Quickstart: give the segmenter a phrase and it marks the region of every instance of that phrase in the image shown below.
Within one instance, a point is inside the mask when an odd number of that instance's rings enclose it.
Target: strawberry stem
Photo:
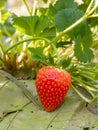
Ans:
[[[83,80],[73,77],[71,78],[79,84],[81,84],[81,88],[82,87],[93,97],[95,97],[94,93],[92,93],[92,91],[87,87],[89,86],[85,86],[87,85],[83,83]]]
[[[90,104],[94,102],[97,102],[98,100],[98,96],[96,96],[92,99],[91,100],[82,95],[75,87],[71,84],[72,89],[85,101]]]
[[[20,41],[16,43],[12,46],[8,48],[5,52],[5,54],[12,49],[17,46],[24,43],[25,42],[27,42],[35,40],[43,40],[47,42],[48,44],[49,42],[49,40],[45,38],[39,37],[35,37],[37,38],[31,38]]]
[[[25,5],[30,16],[32,16],[32,13],[28,5],[26,0],[23,0],[24,4]]]
[[[90,101],[90,100],[81,94],[75,87],[71,84],[72,89],[85,101],[89,103]]]

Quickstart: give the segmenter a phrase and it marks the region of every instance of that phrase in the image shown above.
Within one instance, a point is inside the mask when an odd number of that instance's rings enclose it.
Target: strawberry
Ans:
[[[40,101],[44,109],[49,112],[54,110],[57,106],[61,104],[62,100],[63,101],[66,94],[70,86],[71,82],[71,78],[69,73],[60,69],[58,69],[54,67],[50,66],[48,66],[41,68],[38,72],[36,78],[36,88],[39,98]]]

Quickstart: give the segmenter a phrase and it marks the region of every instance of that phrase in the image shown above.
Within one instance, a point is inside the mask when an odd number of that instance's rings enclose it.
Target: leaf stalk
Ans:
[[[32,13],[26,1],[27,0],[23,0],[24,3],[30,16],[32,16]]]

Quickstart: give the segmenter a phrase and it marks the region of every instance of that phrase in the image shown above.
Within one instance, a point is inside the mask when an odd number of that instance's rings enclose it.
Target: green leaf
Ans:
[[[21,31],[21,32],[27,34],[28,35],[32,35],[32,37],[35,33],[36,24],[37,24],[39,18],[37,17],[39,16],[20,16],[22,17],[17,17],[13,18],[13,23],[14,27],[17,27],[15,28]]]
[[[49,63],[49,65],[54,65],[54,58],[55,57],[51,56],[50,52],[48,57]]]
[[[51,27],[49,28],[48,26],[47,29],[46,27],[40,35],[42,37],[44,37],[51,40],[52,39],[56,36],[56,31],[55,27]]]
[[[48,17],[49,19],[54,20],[54,17],[57,12],[55,8],[51,3],[48,8],[39,8],[39,15],[44,15]]]
[[[74,23],[84,15],[84,13],[78,9],[70,8],[69,9],[65,9],[61,11],[60,11],[56,14],[55,19],[54,21],[56,26],[59,31],[63,31],[64,30],[70,26]],[[69,32],[67,34],[72,37],[78,36],[76,35],[80,33],[83,31],[84,27],[86,27],[86,23],[84,22],[82,23],[73,29]]]
[[[19,30],[23,33],[29,35],[36,37],[41,36],[41,37],[45,37],[50,39],[54,37],[55,35],[55,29],[51,23],[51,22],[48,18],[48,17],[43,15],[39,17],[37,16],[27,16],[17,17],[13,18],[13,25]]]
[[[57,68],[61,68],[66,71],[69,69],[71,62],[72,58],[68,57],[64,59],[62,59],[60,60],[57,65]],[[70,70],[70,72],[71,72],[71,71]]]
[[[83,1],[81,5],[78,7],[85,12],[87,8],[91,1],[92,0],[81,0]]]
[[[29,49],[32,54],[32,59],[36,61],[40,61],[42,63],[46,64],[46,57],[43,53],[43,48],[39,47],[35,47],[37,48],[29,48]]]
[[[58,11],[54,8],[56,7],[54,6],[51,4],[50,4],[48,9],[47,12],[47,16],[52,19],[54,20],[54,17],[57,12]]]
[[[75,47],[74,52],[75,50],[75,55],[78,60],[82,62],[89,62],[93,59],[94,55],[93,57],[93,51],[86,45],[86,41],[84,42],[81,36],[78,36],[76,40]]]
[[[80,45],[82,43],[86,45],[83,45],[85,49],[86,54],[87,52],[89,53],[88,56],[90,56],[91,56],[91,58],[90,57],[87,59],[89,59],[88,61],[90,61],[90,58],[91,60],[92,58],[91,54],[92,56],[92,51],[89,49],[87,48],[90,47],[92,43],[92,39],[91,32],[88,25],[87,21],[85,21],[83,22],[68,32],[67,31],[67,35],[73,39],[73,41],[74,39],[75,41],[80,34],[81,39],[80,37],[79,41],[77,40],[78,43],[80,42],[80,44],[78,44],[76,45],[77,51],[75,52],[75,56],[76,55],[78,59],[82,59],[78,57],[82,57],[78,55],[78,52],[77,52],[79,48],[81,48],[81,45]],[[75,8],[71,9],[65,9],[61,11],[59,11],[55,17],[55,24],[59,31],[62,31],[66,29],[74,23],[84,15],[84,13],[78,9],[74,9]],[[83,53],[82,49],[81,49],[80,49],[82,53]],[[80,46],[78,48],[78,45]],[[84,61],[86,61],[85,59]]]
[[[7,23],[3,23],[5,24],[0,24],[0,31],[6,36],[13,35],[15,32],[15,28],[11,25],[13,24]]]
[[[67,58],[63,60],[62,61],[62,66],[64,69],[70,66],[71,62],[71,58],[67,57],[69,58]]]
[[[86,47],[90,47],[92,43],[92,34],[88,26],[84,25],[84,26],[83,30],[82,28],[80,34],[79,33],[76,37],[76,40],[79,35],[80,35],[80,38],[81,36],[80,40],[84,43]]]
[[[66,8],[77,8],[77,3],[74,2],[74,0],[58,0],[54,6],[57,11],[59,11]]]
[[[94,27],[98,25],[98,17],[94,17],[96,18],[92,18],[88,19],[88,21],[91,27]]]
[[[44,29],[45,29],[51,25],[51,23],[47,16],[43,16],[43,14],[39,19],[36,25],[35,33],[38,37],[42,32],[43,34]]]

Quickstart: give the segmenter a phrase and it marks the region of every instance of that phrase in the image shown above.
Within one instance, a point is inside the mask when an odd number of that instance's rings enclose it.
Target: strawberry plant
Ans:
[[[74,91],[83,99],[88,103],[92,103],[98,101],[98,63],[97,65],[98,59],[98,51],[97,53],[98,45],[98,5],[98,0],[82,0],[81,3],[78,3],[73,0],[61,0],[53,1],[43,0],[43,2],[47,3],[48,7],[44,8],[45,7],[37,7],[37,0],[36,0],[34,5],[33,10],[29,7],[27,1],[23,0],[23,2],[28,11],[28,16],[18,16],[9,12],[9,11],[5,10],[3,5],[7,1],[2,1],[1,11],[0,12],[1,16],[0,27],[0,64],[6,71],[10,70],[10,72],[15,71],[19,71],[22,69],[23,71],[28,70],[33,73],[33,78],[35,78],[38,71],[41,67],[48,66],[52,66],[61,69],[70,73],[71,79],[71,86]],[[89,97],[84,94],[82,90],[85,90]],[[50,112],[52,109],[49,108]],[[38,92],[39,94],[39,89]]]

